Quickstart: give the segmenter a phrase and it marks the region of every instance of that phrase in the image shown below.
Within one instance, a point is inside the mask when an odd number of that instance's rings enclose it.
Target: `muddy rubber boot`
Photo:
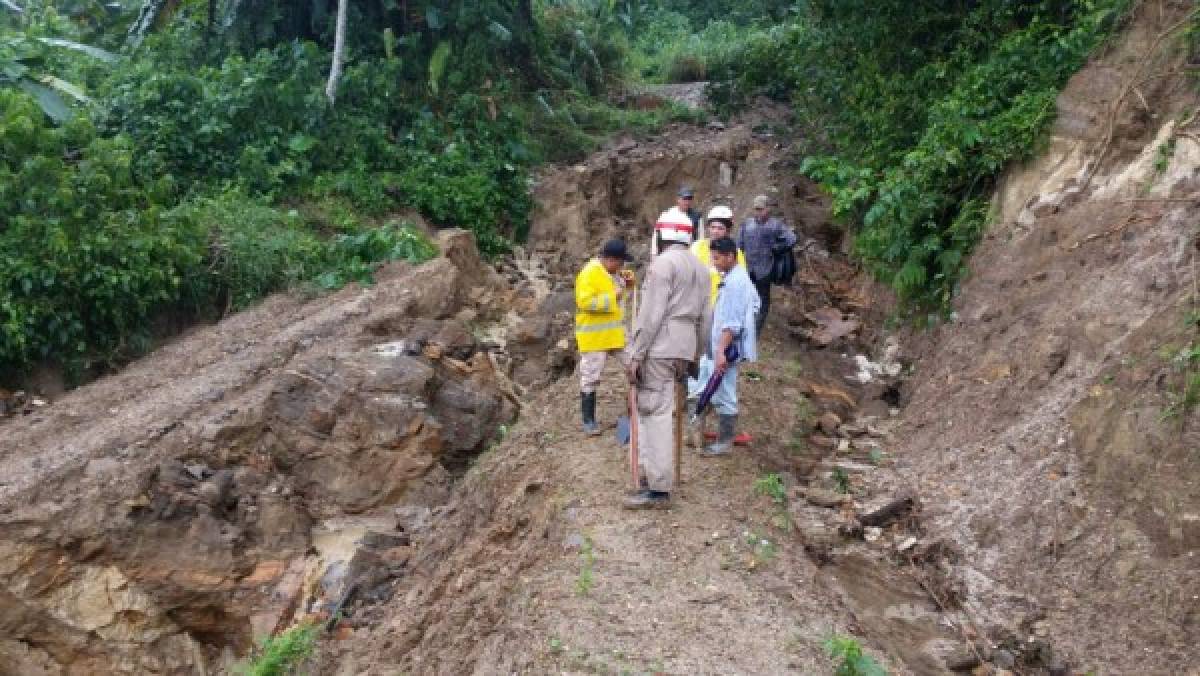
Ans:
[[[644,489],[626,498],[623,504],[624,509],[635,510],[662,509],[670,508],[670,494],[667,492]]]
[[[736,429],[737,415],[718,415],[718,440],[704,449],[703,454],[709,456],[717,456],[727,454],[731,451],[735,436]]]
[[[596,396],[594,391],[589,393],[581,393],[581,411],[584,431],[589,436],[597,436],[601,434],[600,426],[595,422]]]

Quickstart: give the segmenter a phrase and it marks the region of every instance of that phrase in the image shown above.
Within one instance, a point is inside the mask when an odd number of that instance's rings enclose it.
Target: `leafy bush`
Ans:
[[[509,248],[508,232],[522,240],[527,230],[529,213],[532,207],[526,176],[522,169],[527,151],[523,148],[502,140],[503,130],[496,125],[470,129],[471,113],[462,111],[452,121],[453,127],[443,127],[432,119],[419,120],[402,142],[403,165],[397,172],[403,201],[417,208],[439,226],[457,225],[474,231],[480,251],[489,256],[505,252]]]
[[[135,168],[139,177],[169,176],[184,187],[225,181],[257,194],[274,194],[309,173],[314,162],[332,164],[343,158],[338,153],[317,147],[326,111],[319,90],[311,85],[321,80],[327,62],[312,45],[288,45],[260,51],[249,59],[234,55],[214,67],[175,66],[169,59],[144,58],[117,73],[107,94],[106,133],[124,133],[140,148]],[[347,139],[354,150],[354,138]]]
[[[545,84],[553,83],[555,89],[567,90],[601,98],[615,85],[623,81],[627,75],[631,53],[626,33],[634,18],[628,8],[617,9],[614,3],[597,0],[552,0],[545,3],[540,16],[542,51],[542,66],[545,70]]]
[[[669,62],[666,66],[665,78],[670,82],[681,83],[702,81],[706,78],[707,68],[704,59],[696,54],[686,53],[676,53],[671,56]]]

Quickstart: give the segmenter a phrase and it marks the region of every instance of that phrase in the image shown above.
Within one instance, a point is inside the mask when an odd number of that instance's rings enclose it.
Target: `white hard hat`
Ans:
[[[678,242],[686,244],[692,242],[693,224],[688,215],[674,206],[660,215],[655,225],[656,232],[658,232],[664,241]]]
[[[724,220],[733,221],[733,214],[731,209],[726,206],[719,205],[712,207],[706,218],[707,221],[718,220]]]

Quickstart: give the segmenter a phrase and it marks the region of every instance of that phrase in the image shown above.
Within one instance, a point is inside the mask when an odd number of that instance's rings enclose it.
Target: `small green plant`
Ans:
[[[1176,141],[1172,138],[1157,147],[1154,163],[1154,172],[1156,177],[1165,173],[1175,153]]]
[[[547,642],[547,647],[552,654],[557,654],[563,651],[563,644],[560,638],[551,636]]]
[[[800,455],[804,453],[808,450],[808,443],[806,439],[798,433],[789,441],[788,446],[791,453],[795,455]]]
[[[834,676],[887,676],[887,671],[871,657],[863,652],[862,646],[855,638],[843,635],[834,635],[825,642],[824,646],[829,656],[835,660],[837,664]]]
[[[784,504],[786,501],[786,490],[781,476],[777,473],[770,473],[756,480],[754,486],[755,492],[759,495],[770,497],[777,504]]]
[[[835,484],[836,490],[841,493],[846,494],[851,492],[850,478],[846,471],[840,467],[835,467],[832,472],[832,478]]]
[[[238,672],[242,676],[283,676],[290,673],[313,653],[318,629],[316,624],[302,624],[289,629],[278,635],[265,640],[256,657],[243,669]]]
[[[1173,368],[1182,374],[1182,388],[1167,393],[1170,404],[1165,408],[1160,416],[1160,421],[1178,418],[1185,414],[1190,413],[1200,402],[1200,344],[1192,343],[1178,350],[1170,360]]]
[[[775,558],[777,554],[777,546],[771,540],[757,532],[748,532],[745,537],[746,544],[751,548],[755,563],[761,565],[769,562]]]
[[[868,458],[871,464],[878,466],[884,461],[884,454],[882,450],[878,448],[873,448],[869,451]]]
[[[594,585],[594,564],[595,560],[594,547],[590,537],[584,536],[580,549],[580,570],[576,582],[576,590],[579,595],[584,596],[589,595]]]

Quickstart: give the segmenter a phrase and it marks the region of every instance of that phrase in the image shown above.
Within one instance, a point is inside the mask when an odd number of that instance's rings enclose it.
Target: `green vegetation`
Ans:
[[[871,448],[868,454],[868,459],[871,464],[878,466],[884,461],[885,455],[881,449],[877,448]]]
[[[825,648],[831,658],[838,662],[833,676],[887,676],[887,671],[871,657],[863,652],[861,644],[854,638],[842,635],[834,635],[825,642]]]
[[[631,56],[622,4],[581,0],[512,3],[443,1],[350,3],[341,76],[330,83],[337,0],[306,3],[205,1],[115,3],[27,1],[0,4],[0,204],[0,382],[18,378],[36,363],[54,363],[79,380],[146,351],[160,327],[213,318],[251,304],[267,293],[299,284],[331,290],[351,281],[368,284],[375,264],[397,257],[420,262],[435,253],[430,243],[392,215],[413,208],[433,225],[471,228],[483,253],[496,256],[524,237],[531,208],[528,173],[540,161],[577,158],[618,127],[650,132],[667,120],[695,118],[673,107],[650,111],[620,109],[608,102],[628,78]]]
[[[313,653],[318,630],[318,626],[313,624],[306,624],[296,626],[278,635],[267,639],[249,665],[238,671],[242,676],[285,676],[289,674]]]
[[[760,91],[792,100],[799,120],[814,141],[802,170],[831,192],[835,217],[856,228],[855,251],[880,279],[891,284],[911,308],[946,308],[987,220],[989,189],[1007,164],[1030,156],[1055,113],[1054,101],[1064,82],[1121,20],[1130,5],[1129,0],[1045,0],[1023,3],[989,0],[971,3],[844,0],[810,0],[797,18],[746,42],[737,74],[723,85],[725,97],[735,101]]]
[[[531,171],[540,162],[577,159],[618,128],[647,133],[672,120],[698,121],[705,116],[668,106],[647,110],[619,105],[640,83],[706,80],[717,111],[731,111],[759,93],[791,102],[809,147],[803,170],[831,192],[837,217],[856,230],[855,251],[914,308],[945,308],[986,221],[988,191],[1004,166],[1029,155],[1052,117],[1057,90],[1123,17],[1130,0],[1064,0],[909,3],[856,0],[754,1],[672,0],[652,4],[627,0],[425,0],[348,2],[344,57],[334,57],[338,1],[144,0],[138,3],[24,1],[0,4],[0,204],[0,380],[18,377],[36,363],[57,363],[82,378],[147,350],[154,333],[147,327],[215,317],[297,283],[328,290],[351,281],[369,283],[371,268],[389,258],[423,259],[431,249],[414,230],[396,223],[395,213],[415,209],[434,227],[467,226],[487,256],[503,255],[529,228]]]
[[[580,570],[576,582],[576,592],[582,596],[588,596],[594,585],[594,566],[595,560],[594,547],[590,537],[584,536],[583,541],[580,547]]]
[[[754,488],[755,492],[759,495],[770,497],[777,504],[783,504],[786,502],[787,494],[781,475],[777,473],[770,473],[759,478],[755,481]]]
[[[1168,404],[1161,414],[1163,420],[1180,418],[1193,411],[1200,402],[1200,344],[1190,343],[1174,354],[1170,361],[1172,367],[1176,374],[1175,378],[1179,384],[1167,392]]]
[[[763,565],[770,562],[776,557],[778,552],[776,544],[766,537],[756,532],[746,535],[746,543],[750,546],[755,566]]]
[[[835,485],[837,492],[848,495],[851,491],[851,485],[850,478],[846,471],[840,467],[835,467],[832,471],[831,475]]]

